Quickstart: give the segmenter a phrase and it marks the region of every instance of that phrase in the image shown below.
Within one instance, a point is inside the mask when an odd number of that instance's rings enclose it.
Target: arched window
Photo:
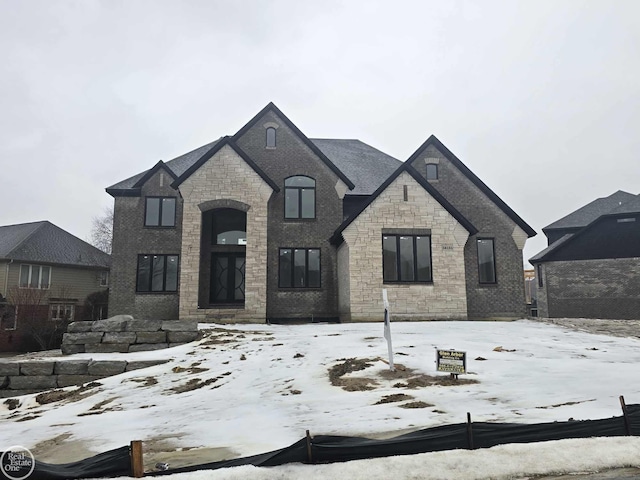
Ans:
[[[295,176],[285,179],[285,219],[315,219],[315,179],[304,176]]]
[[[270,127],[266,129],[266,147],[269,148],[275,148],[276,146],[276,130],[274,127]]]

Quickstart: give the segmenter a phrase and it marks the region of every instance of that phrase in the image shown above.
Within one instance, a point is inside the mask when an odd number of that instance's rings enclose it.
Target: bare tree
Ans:
[[[111,254],[113,230],[113,207],[105,207],[102,214],[93,217],[89,241],[92,245],[106,253]]]

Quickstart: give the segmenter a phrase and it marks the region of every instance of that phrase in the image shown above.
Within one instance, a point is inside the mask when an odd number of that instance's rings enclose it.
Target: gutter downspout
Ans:
[[[4,292],[3,296],[5,299],[7,298],[8,288],[9,270],[10,266],[14,261],[14,259],[11,259],[6,265],[5,279]]]

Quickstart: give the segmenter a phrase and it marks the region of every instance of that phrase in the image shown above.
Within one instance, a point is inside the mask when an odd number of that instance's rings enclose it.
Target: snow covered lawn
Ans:
[[[407,368],[393,376],[388,374],[382,324],[242,325],[200,325],[209,332],[202,341],[162,351],[128,354],[86,354],[77,357],[143,359],[170,358],[169,363],[104,379],[74,400],[37,405],[35,395],[20,397],[21,405],[13,410],[0,403],[0,444],[31,447],[40,460],[54,463],[74,460],[124,445],[135,439],[143,439],[149,462],[161,461],[165,451],[203,448],[201,456],[191,455],[190,463],[202,463],[230,457],[250,455],[284,447],[303,437],[304,433],[372,436],[465,421],[469,411],[474,421],[504,421],[529,423],[602,418],[621,415],[618,396],[624,395],[628,403],[640,403],[640,341],[579,332],[534,321],[522,320],[515,322],[456,322],[392,323],[395,362]],[[435,347],[467,351],[469,374],[459,378],[478,382],[456,385],[427,385],[435,372]],[[373,469],[385,469],[397,462],[434,465],[454,452],[442,452],[402,458],[370,460]],[[339,377],[348,390],[330,383],[328,371],[349,357],[367,361],[371,366]],[[501,456],[527,457],[523,452],[534,450],[532,445],[499,446],[484,452],[497,452],[495,466],[508,468]],[[600,440],[616,451],[634,451],[640,463],[640,445],[636,438]],[[276,478],[253,470],[250,474],[217,473],[191,474],[187,478]],[[574,450],[586,452],[588,440],[567,442],[564,447],[544,447],[572,461],[587,461],[570,453],[572,442],[584,442]],[[351,468],[345,465],[319,467],[293,466],[277,468],[298,473],[278,478],[301,478],[308,468]],[[460,467],[478,462],[475,452],[456,452]],[[379,403],[389,395],[405,394],[402,401]],[[453,478],[449,475],[398,478]],[[172,456],[171,467],[186,463]],[[325,478],[339,478],[327,471]],[[456,478],[487,478],[457,475]],[[545,459],[540,465],[553,465]],[[352,473],[349,478],[364,478]]]

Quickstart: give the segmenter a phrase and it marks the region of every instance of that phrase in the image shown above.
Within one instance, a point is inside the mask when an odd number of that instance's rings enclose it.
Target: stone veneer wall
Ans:
[[[61,349],[63,354],[88,353],[127,353],[162,349],[172,347],[198,339],[199,334],[196,321],[136,320],[127,315],[120,315],[106,320],[73,322],[68,326],[67,333],[64,334]]]
[[[79,385],[109,376],[116,375],[126,372],[165,363],[169,360],[130,361],[122,361],[82,359],[82,360],[72,360],[9,362],[0,362],[0,398],[13,397],[51,389]]]
[[[465,319],[467,315],[465,276],[464,249],[469,233],[458,222],[405,171],[394,182],[346,228],[342,235],[349,248],[349,266],[340,266],[340,271],[349,275],[350,305],[350,321],[365,321],[380,320],[383,314],[382,289],[387,288],[393,318],[401,320],[446,319]],[[383,284],[382,231],[387,228],[389,234],[398,229],[405,233],[411,229],[431,229],[433,284]],[[404,201],[403,185],[408,189],[408,201]]]
[[[183,219],[181,257],[179,319],[208,319],[223,314],[225,318],[237,321],[257,321],[266,319],[267,277],[267,205],[273,190],[230,146],[225,146],[187,179],[179,188],[183,201]],[[198,308],[200,265],[202,211],[200,206],[214,200],[234,200],[248,205],[245,277],[245,303],[243,309],[232,309]]]

